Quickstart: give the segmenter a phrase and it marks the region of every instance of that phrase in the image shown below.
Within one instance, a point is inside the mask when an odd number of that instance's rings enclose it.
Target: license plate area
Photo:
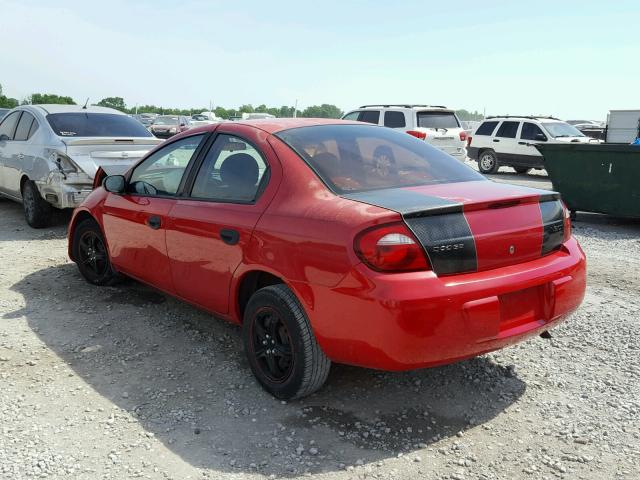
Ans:
[[[533,322],[543,320],[549,320],[545,314],[545,306],[548,295],[547,293],[548,289],[546,284],[537,286],[504,294],[499,296],[500,310],[500,331],[509,330],[522,325]]]

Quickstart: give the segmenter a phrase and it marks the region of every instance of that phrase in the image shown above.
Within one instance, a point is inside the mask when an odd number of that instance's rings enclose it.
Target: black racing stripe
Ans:
[[[347,194],[342,197],[392,210],[401,214],[405,222],[417,238],[428,257],[434,271],[438,274],[446,274],[467,272],[477,270],[477,257],[474,239],[469,226],[464,216],[462,203],[438,197],[427,195],[407,189],[395,188]]]
[[[394,188],[354,193],[342,195],[345,198],[392,210],[398,212],[405,218],[430,215],[453,212],[462,212],[462,204],[454,201],[434,196],[431,196],[410,190],[401,188]]]
[[[435,273],[440,274],[447,274],[477,271],[477,256],[474,239],[467,221],[462,212],[438,215],[409,218],[405,218],[406,223],[416,236],[425,249]]]
[[[553,201],[541,201],[539,205],[541,213],[543,228],[543,241],[541,254],[546,255],[561,246],[564,236],[564,214],[561,202],[558,199]]]

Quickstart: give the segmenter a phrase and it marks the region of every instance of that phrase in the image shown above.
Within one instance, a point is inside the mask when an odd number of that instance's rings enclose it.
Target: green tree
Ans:
[[[339,118],[343,115],[343,111],[338,108],[337,106],[329,104],[324,104],[320,105],[316,105],[307,107],[302,113],[301,117],[314,118]]]
[[[122,97],[106,97],[101,100],[96,104],[99,106],[106,107],[116,109],[123,112],[127,111],[126,105]]]
[[[17,99],[8,97],[3,94],[3,91],[1,83],[0,86],[0,107],[3,108],[13,108],[19,105],[19,103]]]
[[[239,112],[242,113],[254,113],[255,111],[254,107],[250,104],[246,104],[239,107]]]
[[[477,111],[471,112],[464,109],[459,109],[461,110],[456,110],[456,114],[460,120],[465,121],[480,121],[484,119],[484,115]]]
[[[71,97],[67,96],[62,96],[48,93],[44,94],[40,93],[35,93],[28,97],[27,97],[23,103],[34,104],[62,104],[75,105],[76,103]]]

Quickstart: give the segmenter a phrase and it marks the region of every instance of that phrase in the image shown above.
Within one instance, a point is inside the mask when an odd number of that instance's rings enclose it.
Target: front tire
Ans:
[[[478,167],[480,172],[484,174],[492,174],[497,172],[499,168],[499,165],[497,157],[494,151],[490,150],[486,150],[481,152],[478,158]]]
[[[112,267],[102,233],[96,221],[92,219],[86,219],[79,223],[74,230],[73,241],[73,256],[80,272],[86,281],[94,285],[112,285],[122,278]]]
[[[53,208],[47,201],[42,198],[36,185],[33,181],[27,180],[22,187],[22,200],[25,218],[28,224],[33,228],[43,228],[47,226],[51,223],[53,212]]]
[[[329,372],[331,363],[319,347],[308,320],[298,300],[291,290],[284,285],[280,284],[265,287],[255,292],[249,301],[244,314],[243,337],[246,354],[253,373],[264,389],[279,399],[289,400],[303,397],[317,391],[325,382]]]

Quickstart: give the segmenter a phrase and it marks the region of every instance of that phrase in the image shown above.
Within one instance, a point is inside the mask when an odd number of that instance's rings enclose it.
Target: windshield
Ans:
[[[440,129],[459,128],[460,126],[456,117],[453,112],[440,112],[426,111],[426,112],[417,112],[418,127],[425,128]]]
[[[336,194],[400,187],[483,180],[483,176],[443,152],[412,136],[405,133],[386,128],[368,125],[356,125],[341,124],[297,128],[283,131],[276,134],[298,154]]]
[[[548,122],[542,123],[543,127],[549,132],[551,136],[555,138],[562,137],[582,137],[586,136],[573,126],[563,122]]]
[[[47,120],[56,135],[64,137],[150,137],[152,136],[141,123],[132,118],[125,115],[101,113],[73,113],[58,113],[46,115]]]
[[[157,118],[156,118],[153,123],[155,125],[173,125],[178,124],[179,120],[177,116],[161,116]]]

